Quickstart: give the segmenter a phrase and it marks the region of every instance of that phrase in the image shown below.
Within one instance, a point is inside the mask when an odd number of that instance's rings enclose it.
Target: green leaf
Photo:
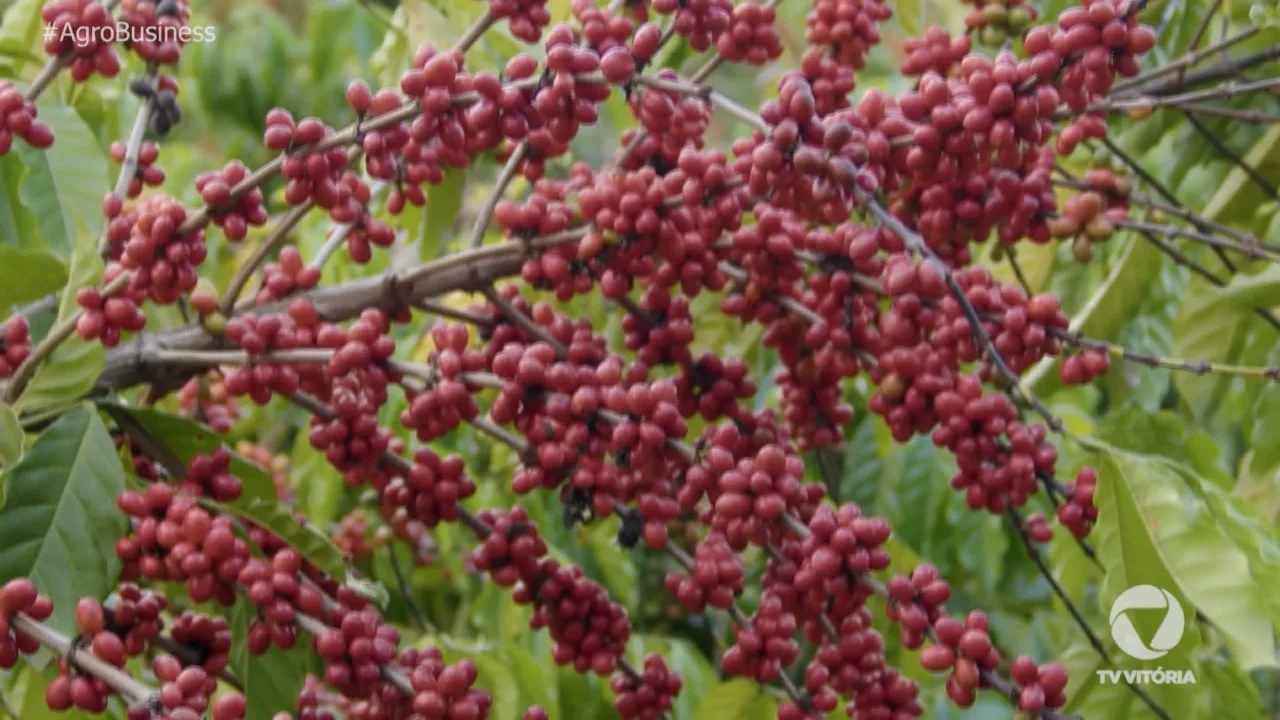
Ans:
[[[1191,467],[1197,472],[1211,478],[1220,485],[1228,488],[1233,480],[1215,464],[1217,448],[1204,430],[1189,431],[1181,418],[1169,411],[1149,412],[1132,404],[1111,411],[1097,423],[1095,436],[1107,438],[1111,444],[1138,453],[1162,456]]]
[[[116,496],[125,488],[125,479],[110,436],[96,412],[84,407],[66,415],[46,431],[5,477],[4,504],[0,511],[0,581],[26,576],[55,602],[51,624],[65,633],[73,630],[75,603],[82,597],[104,598],[119,580],[120,562],[114,551],[115,542],[128,531],[127,519],[116,509]]]
[[[1251,577],[1263,588],[1280,587],[1280,542],[1275,529],[1254,510],[1254,505],[1211,483],[1202,483],[1195,489],[1207,504],[1219,526],[1236,544],[1248,559]],[[1266,593],[1273,625],[1280,628],[1280,593]]]
[[[1238,164],[1229,172],[1217,191],[1210,199],[1200,214],[1211,221],[1220,218],[1252,217],[1255,210],[1266,200],[1273,199],[1252,181],[1249,174]],[[1273,176],[1280,168],[1280,125],[1272,125],[1243,158],[1243,163],[1249,165],[1264,177]]]
[[[1118,253],[1107,277],[1085,304],[1072,318],[1070,328],[1092,338],[1107,340],[1112,339],[1131,318],[1130,309],[1139,304],[1149,289],[1149,284],[1159,273],[1162,261],[1160,252],[1154,245],[1135,233],[1127,233],[1126,246]],[[1058,358],[1046,358],[1031,369],[1025,382],[1036,394],[1045,395],[1061,386],[1057,370]]]
[[[638,590],[637,586],[636,567],[628,552],[619,546],[616,541],[617,534],[620,523],[616,521],[599,523],[585,531],[586,541],[604,584],[612,596],[626,608],[635,609]]]
[[[511,644],[503,649],[513,671],[520,693],[521,707],[539,706],[546,710],[548,720],[561,720],[560,706],[559,691],[554,664],[545,662],[541,662],[534,658],[533,654],[519,645]]]
[[[236,515],[260,525],[282,540],[328,576],[336,580],[345,580],[347,575],[345,560],[341,552],[326,534],[309,524],[303,524],[289,507],[277,500],[243,496],[221,507]]]
[[[743,712],[740,720],[775,720],[777,717],[777,701],[774,696],[767,693],[760,692],[756,696]]]
[[[761,696],[772,702],[768,695],[763,692],[758,684],[748,678],[736,678],[721,683],[707,694],[694,712],[693,720],[744,720],[748,717],[758,717],[756,703]]]
[[[100,342],[88,342],[73,334],[61,343],[38,369],[16,404],[17,408],[27,413],[57,407],[79,400],[92,388],[105,364],[105,353]],[[76,315],[79,309],[75,300],[76,291],[83,287],[97,285],[102,275],[103,263],[98,253],[95,236],[83,234],[78,237],[68,273],[68,279],[60,301],[55,326],[60,325]]]
[[[466,171],[455,169],[446,169],[442,183],[431,186],[416,239],[420,258],[425,261],[433,260],[440,254],[454,235],[453,228],[463,205],[463,195],[466,185]]]
[[[1201,664],[1201,670],[1197,675],[1198,693],[1201,706],[1200,713],[1202,717],[1231,718],[1256,718],[1261,719],[1266,717],[1258,686],[1242,671],[1236,666],[1211,662]]]
[[[385,610],[390,601],[390,596],[388,591],[381,583],[361,577],[352,570],[348,570],[343,583],[347,587],[360,596],[374,603],[380,608]]]
[[[22,454],[24,434],[16,414],[11,406],[0,401],[0,467],[7,468],[17,463]],[[0,501],[4,496],[0,494]]]
[[[1259,515],[1271,522],[1280,521],[1280,467],[1269,470],[1254,470],[1254,453],[1245,453],[1239,464],[1238,479],[1233,492],[1234,497],[1254,508]]]
[[[29,252],[7,247],[0,247],[0,314],[14,306],[29,303],[42,298],[60,289],[67,282],[67,271],[62,262],[52,255],[41,252]]]
[[[32,47],[38,40],[43,21],[41,15],[43,0],[18,0],[4,11],[3,22],[0,26],[0,54],[16,57],[28,57]]]
[[[1197,276],[1191,279],[1180,304],[1174,323],[1175,336],[1171,354],[1178,358],[1230,363],[1237,361],[1245,345],[1251,324],[1251,311],[1227,303],[1221,290]],[[1189,373],[1176,373],[1173,378],[1174,385],[1189,408],[1194,418],[1199,421],[1210,417],[1223,401],[1226,390],[1233,382],[1233,377],[1220,374],[1196,375]]]
[[[19,193],[23,204],[33,212],[41,237],[54,254],[70,252],[86,234],[94,243],[103,228],[102,197],[109,176],[106,158],[91,130],[74,110],[57,99],[53,93],[45,93],[38,102],[39,118],[53,128],[56,138],[56,150],[50,151],[33,148],[23,143],[16,143],[15,147],[27,168]]]
[[[154,409],[130,406],[112,402],[101,403],[109,412],[126,414],[146,432],[166,447],[175,458],[185,465],[198,455],[209,455],[224,445],[219,435],[206,426],[191,419]],[[276,496],[274,482],[265,469],[232,452],[229,469],[242,483],[241,501],[252,499],[274,500]]]
[[[983,261],[991,270],[995,278],[1004,284],[1013,284],[1019,282],[1013,265],[1008,258],[1013,258],[1032,290],[1036,292],[1043,291],[1053,271],[1057,253],[1056,243],[1046,243],[1042,244],[1027,242],[1014,246],[998,245],[1007,256],[999,261],[991,261],[987,253],[983,254]]]
[[[450,659],[455,662],[463,657],[469,657],[476,665],[478,671],[475,685],[492,693],[493,703],[488,716],[494,720],[517,720],[523,709],[519,705],[519,686],[510,669],[500,660],[489,653],[470,655],[447,653],[454,656]]]
[[[231,473],[242,481],[242,495],[234,501],[218,507],[261,525],[294,548],[307,560],[335,580],[345,580],[347,568],[342,554],[329,537],[314,526],[302,524],[289,507],[277,499],[273,480],[264,469],[233,453],[230,468]],[[108,404],[112,411],[126,413],[185,465],[195,456],[210,454],[223,445],[220,438],[210,429],[192,420],[153,409]]]
[[[682,679],[682,690],[676,699],[673,711],[675,717],[691,717],[695,709],[708,692],[718,684],[719,679],[714,667],[696,646],[685,640],[670,637],[668,641],[669,649],[664,654],[673,670],[679,673]]]
[[[243,683],[247,709],[245,720],[269,720],[278,712],[293,713],[296,709],[297,695],[303,684],[312,653],[310,642],[303,638],[290,650],[283,650],[273,644],[264,654],[254,656],[247,651],[247,634],[249,609],[245,600],[240,599],[233,613],[233,633],[232,664]]]
[[[297,483],[295,497],[299,498],[300,506],[311,522],[325,528],[336,519],[346,484],[341,475],[324,456],[311,445],[308,432],[298,432],[289,458],[293,477]]]
[[[1255,307],[1269,308],[1280,305],[1280,265],[1269,264],[1259,273],[1252,275],[1239,274],[1234,276],[1228,284],[1219,291],[1223,302],[1247,311]]]
[[[1098,555],[1106,569],[1101,596],[1108,604],[1127,588],[1141,584],[1156,585],[1185,597],[1224,634],[1228,646],[1242,667],[1250,668],[1275,665],[1275,646],[1267,590],[1252,577],[1249,558],[1217,521],[1203,494],[1213,485],[1206,483],[1188,469],[1165,459],[1103,448],[1099,470],[1099,494]],[[1160,661],[1169,666],[1167,657]]]
[[[895,3],[896,7],[895,14],[902,29],[907,35],[916,35],[921,32],[923,0],[900,0]]]
[[[19,191],[25,167],[15,153],[8,153],[0,158],[0,244],[37,251],[41,250],[41,242],[37,232],[24,230],[34,226],[34,221],[31,217],[30,211],[23,207],[19,198]]]

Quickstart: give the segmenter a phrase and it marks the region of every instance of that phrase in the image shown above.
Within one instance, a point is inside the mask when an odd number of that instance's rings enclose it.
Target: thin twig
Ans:
[[[438,634],[438,630],[412,597],[404,574],[392,544],[388,544],[387,549],[389,560],[396,579],[398,591],[402,598],[419,625],[432,634]]]
[[[1244,71],[1280,58],[1280,45],[1275,45],[1269,48],[1212,65],[1195,72],[1190,72],[1181,78],[1175,78],[1153,87],[1144,88],[1144,94],[1154,96],[1171,94],[1187,88],[1237,77]]]
[[[1218,154],[1222,156],[1244,171],[1252,182],[1273,198],[1280,198],[1277,188],[1244,158],[1229,147],[1200,120],[1191,113],[1187,113],[1186,117],[1188,121],[1201,137],[1208,141]]]
[[[141,149],[144,140],[146,128],[150,122],[155,105],[154,93],[142,99],[137,112],[126,145],[124,158],[114,188],[114,194],[122,200],[127,197],[129,186],[136,177]],[[110,249],[110,241],[105,228],[99,240],[99,254],[105,257]],[[153,65],[148,70],[145,80],[154,90],[156,71]]]
[[[17,613],[11,619],[12,628],[32,638],[61,657],[65,657],[71,665],[103,681],[130,705],[148,705],[153,699],[158,700],[157,691],[133,678],[122,670],[100,659],[91,653],[77,648],[71,639],[22,613]]]
[[[854,189],[866,207],[879,222],[900,238],[910,251],[931,264],[944,280],[951,294],[965,315],[970,325],[970,331],[979,345],[983,348],[988,360],[1009,390],[1019,399],[1034,409],[1052,430],[1059,433],[1063,427],[1061,420],[1052,414],[1028,389],[1024,388],[1020,378],[1007,364],[993,343],[977,312],[949,268],[927,245],[922,238],[881,206],[877,200],[859,186],[855,185]]]
[[[1085,635],[1090,645],[1108,665],[1114,665],[1113,660],[1100,639],[1090,626],[1079,609],[1071,599],[1056,578],[1025,529],[1025,521],[1015,508],[1009,508],[1007,514],[1012,530],[1018,535],[1028,555],[1060,601],[1064,604],[1076,625]],[[1127,680],[1123,680],[1126,687],[1163,720],[1172,720],[1169,714],[1143,689]]]
[[[240,294],[262,264],[283,245],[288,235],[301,221],[308,212],[315,206],[313,200],[309,199],[301,204],[290,209],[277,223],[270,234],[258,246],[250,257],[240,266],[230,282],[220,302],[221,311],[228,316],[234,313],[236,302]]]
[[[503,167],[485,203],[474,222],[469,238],[468,247],[475,249],[482,245],[485,233],[491,220],[496,207],[502,199],[507,188],[515,176],[529,149],[528,139],[521,141],[516,147]]]
[[[568,349],[544,328],[538,325],[528,316],[514,307],[500,292],[490,285],[484,289],[484,295],[495,307],[515,325],[534,338],[551,346],[558,356],[563,356]]]
[[[1200,50],[1192,50],[1181,57],[1166,64],[1128,79],[1115,83],[1109,93],[1114,96],[1139,87],[1155,79],[1177,73],[1180,79],[1184,76],[1185,70],[1209,56],[1239,43],[1255,35],[1261,29],[1258,27],[1250,27],[1234,35]],[[1195,48],[1201,38],[1213,11],[1205,14],[1194,38],[1188,47]],[[1215,0],[1215,7],[1221,4],[1222,0]]]
[[[1206,231],[1229,236],[1246,245],[1264,248],[1280,252],[1280,244],[1266,243],[1255,235],[1203,217],[1184,207],[1163,202],[1136,191],[1131,191],[1123,200],[1130,205],[1150,209],[1165,213],[1194,224]],[[1064,176],[1053,180],[1054,185],[1080,190],[1092,190],[1091,186],[1073,178]]]
[[[69,65],[71,55],[61,55],[48,61],[33,80],[24,96],[27,101],[35,102],[39,97],[53,82],[64,68]]]
[[[80,314],[76,312],[54,325],[40,343],[33,349],[28,357],[15,371],[6,384],[3,395],[5,401],[11,404],[20,396],[42,363],[68,338],[73,334]],[[123,273],[101,290],[101,296],[107,297],[124,288],[130,278],[129,273]]]

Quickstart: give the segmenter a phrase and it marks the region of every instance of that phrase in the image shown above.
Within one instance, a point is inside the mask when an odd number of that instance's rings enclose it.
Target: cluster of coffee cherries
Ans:
[[[914,650],[923,644],[928,629],[943,616],[945,603],[950,597],[950,586],[940,575],[936,567],[926,563],[915,567],[909,576],[897,575],[891,578],[886,587],[891,602],[888,607],[887,616],[900,626],[903,645]]]
[[[198,664],[208,675],[215,676],[227,668],[232,644],[232,634],[226,619],[221,617],[205,615],[187,610],[175,619],[169,632],[172,639],[193,651]]]
[[[735,461],[731,451],[720,445],[713,446],[704,455],[705,473],[687,473],[686,488],[705,483],[711,503],[709,522],[712,530],[721,533],[735,551],[742,551],[748,543],[763,545],[778,532],[783,514],[814,502],[813,492],[821,492],[821,486],[802,484],[803,462],[798,456],[775,444],[768,444],[752,454]]]
[[[296,624],[297,612],[317,617],[324,611],[323,596],[317,588],[303,580],[300,574],[303,564],[301,556],[291,548],[277,551],[269,561],[258,558],[248,560],[236,577],[237,584],[247,590],[246,596],[259,612],[259,616],[252,620],[249,627],[248,646],[251,653],[262,654],[273,644],[286,650],[296,644],[298,629]]]
[[[922,36],[913,36],[905,40],[903,46],[904,58],[900,68],[902,73],[909,76],[920,76],[931,70],[944,78],[948,76],[952,68],[957,66],[971,52],[971,42],[968,35],[953,36],[940,26],[930,26]]]
[[[288,314],[241,315],[225,323],[224,336],[247,352],[255,354],[305,347],[312,347],[316,344],[320,330],[316,310],[309,302],[299,299],[291,303]],[[227,393],[232,397],[248,397],[255,403],[263,405],[270,401],[273,393],[286,394],[296,391],[305,384],[308,374],[323,373],[319,368],[285,363],[262,363],[247,367],[240,367],[227,371],[225,382]],[[337,333],[336,341],[341,341],[341,331],[333,327]]]
[[[122,65],[111,43],[115,35],[115,23],[109,10],[96,0],[53,0],[43,6],[41,15],[46,27],[44,34],[44,48],[48,56],[65,59],[72,78],[77,82],[83,82],[96,73],[108,78],[116,76]]]
[[[623,671],[615,672],[611,679],[611,687],[615,694],[614,708],[622,720],[657,720],[672,708],[673,700],[682,688],[683,683],[679,675],[667,667],[665,659],[660,654],[652,653],[645,657],[638,679]]]
[[[428,448],[420,448],[414,452],[412,463],[407,471],[394,477],[379,489],[380,506],[384,518],[398,526],[408,519],[432,529],[442,521],[456,522],[461,516],[461,502],[475,494],[477,485],[464,473],[464,464],[461,457],[454,455],[442,459]],[[374,485],[378,488],[379,483],[376,479]]]
[[[384,363],[394,351],[395,345],[387,333],[390,322],[386,314],[376,308],[369,308],[344,332],[333,329],[321,333],[318,340],[321,345],[334,350],[325,369],[329,397],[334,411],[332,419],[313,416],[309,441],[313,447],[324,452],[329,462],[346,473],[352,481],[375,468],[382,453],[390,448],[391,432],[378,424],[378,411],[387,398],[389,379]],[[301,307],[305,300],[294,301]]]
[[[408,408],[401,414],[401,423],[415,432],[419,441],[428,442],[452,432],[463,422],[473,419],[479,414],[479,407],[463,378],[464,373],[482,371],[486,365],[484,355],[477,350],[468,348],[469,333],[467,327],[460,323],[437,323],[430,332],[435,348],[428,360],[438,373],[438,377],[425,390],[411,394]]]
[[[132,533],[116,542],[116,555],[125,563],[120,576],[129,582],[140,579],[186,581],[188,593],[195,602],[205,602],[216,598],[224,606],[235,602],[234,582],[249,560],[249,547],[244,540],[235,536],[229,518],[225,516],[212,517],[197,505],[194,497],[184,492],[178,493],[169,484],[152,483],[143,492],[125,491],[118,496],[117,505],[132,521]]]
[[[517,507],[509,512],[484,511],[478,516],[491,530],[481,543],[468,557],[468,561],[476,570],[488,573],[496,583],[504,587],[512,587],[523,578],[536,577],[541,559],[546,555],[548,548],[524,507]]]
[[[296,292],[301,292],[315,288],[321,277],[321,268],[306,264],[296,246],[289,245],[282,249],[276,261],[264,264],[262,286],[255,298],[256,303],[263,304],[286,297]]]
[[[232,501],[240,496],[242,488],[241,481],[230,472],[231,452],[224,447],[220,447],[209,455],[198,455],[192,458],[186,469],[187,475],[180,487],[197,496],[206,496],[223,503]]]
[[[978,610],[968,613],[963,622],[949,617],[939,618],[933,625],[935,642],[921,653],[921,665],[931,672],[951,671],[946,683],[947,694],[960,707],[970,707],[975,700],[977,688],[982,684],[981,673],[994,671],[1000,663],[999,653],[993,646],[988,633],[988,624],[986,616]]]
[[[119,21],[131,28],[128,38],[128,45],[140,58],[150,63],[172,65],[178,62],[183,45],[188,35],[179,31],[189,22],[190,8],[188,0],[123,0],[120,4]]]
[[[143,589],[132,583],[125,582],[117,587],[113,600],[109,606],[107,628],[123,639],[126,654],[132,657],[142,654],[147,648],[149,643],[161,632],[164,622],[161,614],[168,606],[167,598],[162,594],[151,590]]]
[[[1086,465],[1078,471],[1074,482],[1069,488],[1068,498],[1057,509],[1057,518],[1077,538],[1082,538],[1088,535],[1098,516],[1098,509],[1094,503],[1094,499],[1098,478],[1096,470],[1092,467]]]
[[[1036,512],[1027,516],[1024,521],[1020,530],[1027,538],[1036,543],[1047,543],[1052,540],[1053,534],[1053,529],[1049,524],[1045,515],[1040,512]]]
[[[750,368],[740,359],[726,359],[712,353],[705,353],[696,360],[682,366],[682,375],[676,380],[680,412],[687,418],[697,415],[708,421],[716,421],[723,418],[737,418],[745,412],[739,403],[755,396],[758,388],[750,378]]]
[[[162,168],[155,164],[159,155],[159,146],[153,141],[145,141],[139,146],[134,177],[130,179],[126,194],[127,198],[136,198],[141,194],[145,186],[159,186],[164,182],[165,174]],[[115,163],[123,165],[127,155],[127,148],[124,143],[117,141],[112,143],[109,149],[109,156]]]
[[[966,28],[982,45],[995,48],[1001,47],[1007,39],[1020,37],[1036,19],[1037,14],[1033,5],[1025,3],[1021,0],[964,0],[975,7],[965,15],[964,21]]]
[[[809,635],[822,637],[821,646],[805,671],[805,687],[809,693],[835,692],[855,697],[856,706],[868,712],[879,703],[860,702],[871,688],[883,684],[882,676],[896,672],[884,664],[884,639],[875,628],[869,611],[863,607],[856,612],[849,614],[837,625],[834,637],[825,636],[820,630]]]
[[[799,647],[794,638],[797,630],[796,616],[784,610],[782,602],[777,596],[767,594],[751,617],[749,626],[737,628],[735,643],[722,655],[721,668],[725,673],[750,677],[764,684],[776,680],[783,668],[789,666],[798,657]]]
[[[53,605],[48,596],[38,594],[32,581],[27,578],[16,578],[0,586],[0,668],[8,669],[14,667],[20,654],[32,654],[41,647],[36,639],[18,630],[13,623],[14,616],[21,613],[37,621],[47,620],[53,612]]]
[[[1063,359],[1059,369],[1059,376],[1062,382],[1067,385],[1081,385],[1090,383],[1096,377],[1106,372],[1110,366],[1110,357],[1105,349],[1097,348],[1090,348],[1078,353],[1070,355]]]
[[[170,720],[178,718],[199,718],[209,707],[209,698],[216,688],[217,679],[198,666],[185,666],[172,655],[159,655],[152,662],[152,672],[161,683],[158,694],[159,703],[168,713]],[[231,702],[224,697],[219,700],[222,715],[218,719],[239,720],[244,717],[245,703],[241,696],[238,703]],[[218,707],[213,713],[218,716]]]
[[[716,44],[718,54],[726,60],[754,65],[762,65],[779,57],[783,50],[781,40],[775,27],[776,13],[772,6],[748,2],[734,6],[728,29],[717,37]]]
[[[146,325],[146,317],[138,305],[146,299],[145,291],[129,287],[125,287],[109,295],[104,295],[98,288],[84,287],[76,291],[76,302],[82,310],[76,320],[75,330],[78,336],[85,340],[97,340],[107,347],[114,347],[120,343],[122,332],[138,332]],[[103,282],[110,285],[127,272],[120,264],[112,263],[104,270]],[[127,286],[132,281],[126,281]]]
[[[381,665],[395,660],[400,637],[394,627],[384,624],[376,611],[368,609],[358,611],[339,606],[331,620],[335,626],[314,637],[314,647],[325,663],[325,682],[350,697],[368,696],[382,676]]]
[[[488,572],[501,586],[515,585],[513,597],[517,603],[531,605],[535,608],[529,625],[536,629],[547,628],[554,643],[552,655],[557,663],[572,666],[579,672],[593,672],[599,675],[610,674],[624,651],[631,629],[626,610],[611,600],[603,588],[585,576],[579,566],[565,566],[546,556],[547,546],[521,507],[507,513],[484,511],[478,518],[492,530],[484,534],[484,541],[468,558],[475,568]]]
[[[1073,196],[1066,201],[1062,215],[1050,220],[1049,228],[1055,237],[1072,239],[1072,251],[1076,261],[1088,263],[1093,257],[1093,245],[1108,239],[1115,233],[1114,221],[1126,219],[1128,210],[1123,204],[1112,205],[1113,199],[1104,193],[1090,190]]]
[[[363,508],[357,508],[341,517],[336,527],[331,530],[331,537],[334,543],[343,553],[346,557],[353,561],[358,561],[372,557],[373,546],[370,542],[370,524],[368,515]],[[381,541],[374,541],[381,545]]]
[[[408,650],[400,654],[398,664],[405,669],[415,693],[411,703],[412,711],[426,720],[453,720],[461,718],[473,718],[478,720],[487,717],[492,704],[490,692],[473,687],[478,675],[478,668],[472,660],[464,659],[455,664],[446,664],[440,651],[434,647],[423,650]]]
[[[31,339],[29,333],[29,323],[24,316],[17,315],[8,320],[5,324],[2,338],[4,343],[0,347],[0,378],[9,377],[29,356],[31,349]]]
[[[489,13],[494,17],[507,20],[509,30],[514,37],[529,43],[537,42],[541,38],[542,28],[549,24],[551,17],[546,0],[488,0]]]
[[[26,99],[21,91],[9,80],[0,80],[0,156],[6,154],[11,147],[14,136],[23,138],[31,147],[44,149],[50,147],[54,141],[54,133],[50,126],[36,119],[37,111],[35,103]]]
[[[62,712],[73,706],[84,711],[97,714],[105,711],[112,691],[105,681],[95,676],[80,673],[72,666],[67,657],[60,657],[58,664],[59,675],[46,686],[45,699],[51,710]],[[86,596],[78,602],[75,609],[75,621],[79,631],[78,642],[100,660],[116,668],[123,668],[126,660],[125,646],[118,635],[106,629],[106,617],[102,607],[96,599]]]
[[[571,7],[573,16],[578,21],[585,45],[604,56],[610,49],[629,46],[636,31],[636,23],[626,15],[613,12],[611,8],[597,6],[592,0],[573,0]]]
[[[1047,708],[1061,708],[1066,702],[1065,690],[1068,680],[1068,674],[1065,668],[1059,663],[1038,664],[1028,656],[1019,656],[1010,664],[1010,676],[1019,687],[1018,706],[1022,711],[1033,715]]]
[[[733,3],[729,0],[708,0],[694,3],[680,2],[680,0],[654,0],[651,5],[654,11],[663,15],[673,15],[671,27],[679,34],[686,38],[690,46],[701,53],[716,44],[721,35],[729,30],[733,16]]]
[[[216,370],[204,375],[195,377],[185,383],[177,394],[180,411],[187,417],[198,417],[217,433],[228,433],[241,413],[239,404],[227,391],[223,376]]]
[[[250,227],[260,227],[265,224],[269,216],[263,202],[262,190],[257,187],[242,192],[233,199],[233,190],[250,175],[248,168],[239,160],[231,160],[222,170],[199,174],[196,179],[195,187],[201,198],[211,210],[211,221],[223,230],[225,237],[232,242],[239,242],[245,238]]]
[[[203,230],[198,229],[182,232],[181,227],[187,219],[187,210],[175,199],[165,194],[154,194],[145,198],[128,214],[133,223],[129,237],[118,244],[120,266],[130,272],[129,289],[146,293],[150,300],[162,304],[173,304],[185,293],[194,289],[198,282],[197,267],[203,263],[207,255]]]
[[[635,170],[654,158],[661,158],[668,163],[675,163],[680,153],[688,147],[701,145],[711,117],[711,107],[697,96],[641,85],[632,91],[629,104],[637,122],[646,132],[642,138],[637,138],[637,129],[627,129],[620,138],[623,143],[639,143],[623,167],[628,170]],[[649,49],[641,45],[647,36],[643,28],[635,37],[632,53],[639,61],[641,51]],[[679,78],[672,70],[658,70],[656,76],[663,80],[674,80]],[[654,36],[651,43],[656,46],[658,37]]]
[[[712,534],[695,547],[692,570],[688,576],[673,572],[668,574],[664,581],[665,587],[691,615],[702,614],[708,606],[723,609],[729,608],[743,589],[745,572],[742,560],[721,536]]]
[[[890,558],[883,546],[891,532],[888,522],[881,518],[865,516],[856,504],[846,503],[835,509],[825,506],[819,507],[809,522],[810,533],[802,542],[800,550],[803,559],[794,577],[793,585],[805,618],[826,612],[832,618],[840,619],[860,609],[870,591],[861,583],[865,573],[879,571],[888,567]]]
[[[288,182],[285,189],[285,200],[294,207],[310,201],[327,210],[344,205],[350,200],[350,189],[340,184],[348,163],[347,151],[338,145],[324,151],[310,148],[335,133],[319,119],[309,117],[297,122],[287,110],[276,108],[268,113],[265,120],[264,144],[268,149],[287,153],[281,167],[281,172]]]
[[[854,70],[863,69],[868,51],[880,42],[879,24],[892,16],[892,9],[880,0],[814,0],[812,9],[806,19],[807,26],[806,39],[809,46],[823,48],[837,64]]]

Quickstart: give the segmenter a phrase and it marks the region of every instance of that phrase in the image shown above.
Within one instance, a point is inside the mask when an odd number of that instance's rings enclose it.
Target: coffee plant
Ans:
[[[829,718],[1252,719],[1280,717],[1280,451],[1280,13],[1270,0],[421,0],[241,3],[176,0],[9,0],[0,33],[0,716],[194,720],[449,720]]]

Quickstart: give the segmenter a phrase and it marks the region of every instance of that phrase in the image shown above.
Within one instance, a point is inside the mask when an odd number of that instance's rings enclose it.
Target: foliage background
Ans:
[[[1119,363],[1094,386],[1061,390],[1054,367],[1036,368],[1031,384],[1077,439],[1062,444],[1064,477],[1085,461],[1099,465],[1101,522],[1093,537],[1101,563],[1093,564],[1062,532],[1046,558],[1055,576],[1107,643],[1105,608],[1120,590],[1143,581],[1168,586],[1205,615],[1164,664],[1194,668],[1199,684],[1148,688],[1179,719],[1280,717],[1274,636],[1280,621],[1280,384],[1194,375]],[[420,40],[447,46],[484,8],[475,0],[217,2],[199,3],[191,24],[216,27],[216,43],[188,46],[179,69],[183,122],[161,144],[167,191],[194,205],[194,175],[237,157],[253,168],[271,157],[261,145],[262,117],[274,105],[339,124],[350,119],[342,91],[352,77],[392,85]],[[865,379],[849,385],[849,401],[860,410],[844,444],[807,463],[836,501],[855,501],[893,523],[895,567],[929,559],[954,583],[954,610],[986,609],[998,643],[1012,652],[1065,661],[1072,673],[1069,709],[1093,720],[1152,717],[1124,688],[1097,686],[1092,671],[1107,666],[1087,643],[1002,518],[969,511],[948,484],[950,461],[926,440],[899,445],[865,409]],[[1249,314],[1253,305],[1280,306],[1280,267],[1258,265],[1221,290],[1193,276],[1134,235],[1119,233],[1089,266],[1073,262],[1066,246],[1024,246],[1019,259],[1034,288],[1054,290],[1084,332],[1142,352],[1251,365],[1280,365],[1276,331]],[[383,547],[357,568],[386,598],[386,615],[422,644],[438,644],[450,661],[465,654],[480,664],[480,685],[494,692],[496,720],[513,720],[526,705],[543,704],[553,719],[610,716],[608,683],[551,664],[549,643],[504,590],[470,575],[461,558],[472,543],[463,528],[437,528],[422,563],[402,543]],[[0,159],[0,314],[64,286],[96,279],[71,261],[75,247],[99,235],[101,195],[115,176],[105,148],[128,132],[137,104],[118,82],[72,87],[64,78],[39,103],[59,138],[48,155],[21,147]],[[747,681],[721,679],[712,660],[731,632],[719,619],[683,616],[663,592],[664,557],[616,545],[616,520],[565,531],[554,497],[522,497],[557,552],[601,581],[630,612],[637,628],[630,659],[660,650],[685,680],[676,718],[771,718],[775,699]],[[73,341],[52,368],[62,377],[20,408],[25,434],[8,408],[0,408],[0,455],[6,458],[4,526],[25,488],[72,495],[133,481],[98,455],[103,432],[95,412],[76,412],[35,440],[43,420],[77,403],[76,383],[97,375],[102,356]],[[1117,122],[1118,142],[1179,197],[1210,217],[1275,241],[1280,238],[1278,200],[1202,139],[1179,112],[1158,112],[1140,123]],[[432,190],[426,211],[405,210],[396,247],[362,268],[340,258],[325,268],[326,285],[437,257],[460,247],[498,167],[481,161]],[[328,528],[362,501],[306,441],[304,413],[278,402],[259,410],[247,405],[230,441],[252,441],[287,456],[293,497],[315,527]],[[904,38],[935,22],[958,30],[966,8],[956,0],[899,1],[858,87],[902,91],[908,81],[896,72]],[[712,85],[747,107],[757,107],[803,50],[806,1],[785,0],[778,11],[786,55],[766,69],[727,67],[713,75]],[[297,650],[239,662],[249,685],[252,718],[287,708],[313,658]],[[480,486],[472,509],[516,504],[507,484],[517,459],[507,450],[461,431],[440,444],[464,455]],[[0,77],[29,78],[44,60],[38,43],[38,1],[8,0],[0,33]],[[1007,719],[1012,711],[998,699],[983,698],[968,712],[949,707],[940,684],[884,629],[889,659],[922,685],[928,718]],[[750,333],[712,312],[699,316],[698,346],[749,359],[768,404],[773,359]],[[1280,128],[1205,118],[1210,130],[1271,180],[1280,180]],[[1146,13],[1162,31],[1153,63],[1182,54],[1210,0],[1154,0]],[[1280,42],[1275,2],[1234,0],[1211,38],[1256,23],[1263,29],[1238,51],[1259,50]],[[615,92],[598,123],[575,140],[575,157],[596,165],[607,159],[631,115]],[[30,668],[0,677],[7,712],[27,720],[45,719],[42,688],[51,670]],[[235,248],[213,231],[204,274],[221,288],[265,232],[265,227]],[[498,67],[521,46],[496,27],[468,60],[470,67]],[[595,297],[574,305],[621,345],[620,316]],[[323,243],[328,221],[314,212],[291,236],[307,257]],[[401,331],[400,354],[422,359],[429,350],[421,317]],[[54,573],[52,553],[17,559],[0,544],[0,580],[24,563]],[[22,529],[41,539],[88,520],[60,510],[45,526]],[[89,548],[68,544],[67,552],[82,553],[114,543],[109,522],[90,522]],[[718,118],[708,141],[724,146],[745,128]],[[687,71],[697,62],[675,41],[661,62]],[[182,323],[176,309],[153,309],[152,328]],[[175,438],[191,429],[159,414],[156,426]],[[80,592],[107,593],[106,577],[80,579]],[[1249,106],[1276,113],[1280,97],[1254,95]],[[1107,160],[1077,153],[1070,166],[1077,171]],[[384,418],[394,428],[404,399],[393,396]],[[1042,16],[1054,16],[1069,0],[1039,2]],[[58,476],[42,487],[29,472],[40,467]],[[273,209],[283,207],[278,182],[265,190]],[[556,19],[568,17],[569,0],[550,0]],[[1010,267],[984,254],[982,260],[1010,279]],[[172,397],[158,407],[176,411]]]

